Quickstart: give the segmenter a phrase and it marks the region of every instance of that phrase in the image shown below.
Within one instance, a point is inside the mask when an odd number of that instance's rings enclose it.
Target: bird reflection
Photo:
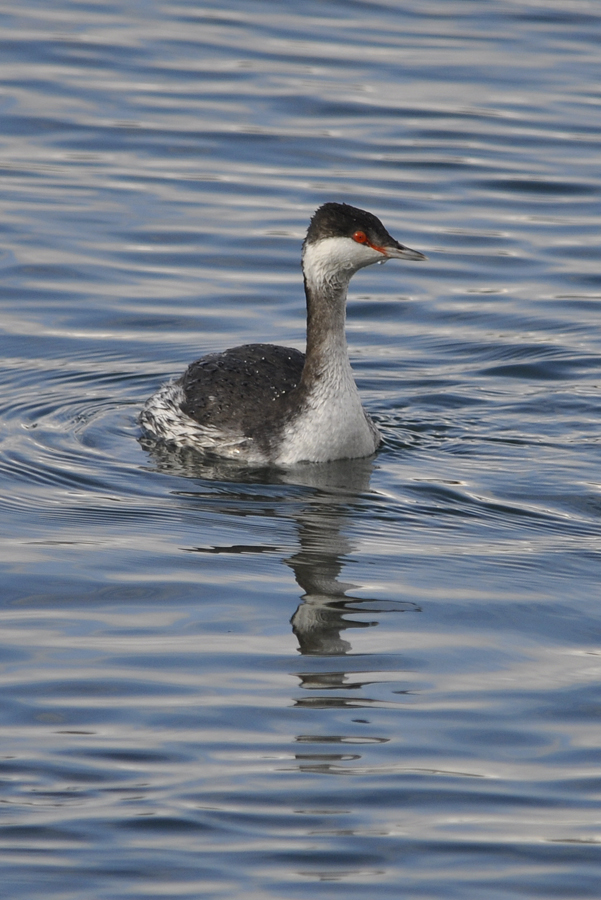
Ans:
[[[303,592],[300,604],[291,619],[293,631],[298,640],[300,653],[306,657],[344,657],[353,651],[348,632],[353,629],[377,626],[379,620],[359,621],[351,617],[354,613],[418,610],[414,603],[382,601],[376,598],[355,597],[348,592],[360,586],[340,580],[343,566],[357,547],[344,529],[360,511],[361,499],[369,489],[374,460],[338,461],[330,467],[313,467],[313,472],[306,470],[305,481],[318,489],[297,519],[298,525],[299,550],[286,560]],[[363,696],[359,701],[356,692],[371,682],[374,676],[363,679],[355,672],[351,678],[347,662],[331,660],[327,668],[315,667],[310,671],[297,673],[302,689],[312,692],[296,701],[295,706],[319,708],[370,706],[373,701]]]
[[[287,471],[242,468],[229,461],[217,459],[212,461],[189,450],[170,450],[164,445],[151,445],[146,438],[145,445],[155,464],[162,472],[220,483],[220,492],[182,492],[194,502],[205,502],[214,510],[238,516],[255,515],[260,504],[261,515],[280,517],[285,503],[296,524],[298,544],[291,556],[282,551],[283,562],[292,569],[302,594],[291,623],[303,663],[294,674],[299,679],[301,694],[291,701],[297,709],[347,709],[353,712],[379,705],[378,699],[368,697],[363,689],[381,681],[373,657],[364,673],[358,669],[367,657],[353,655],[350,634],[353,629],[364,629],[379,625],[377,620],[359,621],[356,614],[419,611],[414,603],[353,596],[351,592],[357,585],[341,580],[342,570],[357,547],[348,530],[364,513],[374,459],[339,461],[327,464],[298,466]],[[359,745],[386,742],[388,737],[364,733],[370,719],[353,717],[346,734],[299,733],[294,740],[304,748],[294,753],[294,767],[299,771],[337,774],[357,765],[365,754],[356,751]],[[197,552],[231,554],[273,552],[275,546],[257,543],[195,548]],[[275,488],[278,484],[284,487],[283,495]],[[271,486],[264,491],[259,485]]]
[[[418,611],[414,603],[355,597],[347,593],[358,585],[341,581],[340,576],[345,563],[356,547],[345,531],[345,527],[360,508],[362,498],[369,490],[374,458],[343,460],[322,464],[304,464],[285,470],[239,466],[233,461],[203,456],[188,448],[173,448],[146,435],[139,440],[161,472],[191,478],[231,483],[233,500],[238,496],[240,484],[287,484],[311,489],[309,495],[304,495],[294,514],[297,523],[298,551],[283,561],[289,565],[302,592],[301,601],[290,621],[302,655],[324,657],[343,656],[352,651],[351,643],[340,633],[375,626],[378,621],[358,621],[348,615],[361,612]],[[362,685],[356,681],[346,682],[345,672],[319,672],[299,675],[304,688],[356,688]],[[236,546],[195,548],[198,552],[213,553],[269,552],[273,547],[234,545]]]

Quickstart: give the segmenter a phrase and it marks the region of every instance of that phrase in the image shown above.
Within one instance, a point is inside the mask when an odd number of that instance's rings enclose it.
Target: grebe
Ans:
[[[373,454],[381,443],[380,433],[362,406],[349,361],[345,332],[347,290],[352,275],[361,268],[390,259],[425,260],[426,256],[395,241],[375,215],[343,203],[327,202],[312,217],[301,253],[307,308],[307,334],[306,355],[295,349],[267,344],[249,344],[206,356],[191,364],[181,377],[165,385],[147,401],[140,416],[141,426],[155,436],[181,447],[186,446],[249,464],[289,466],[299,462],[325,462],[339,459],[364,457]]]

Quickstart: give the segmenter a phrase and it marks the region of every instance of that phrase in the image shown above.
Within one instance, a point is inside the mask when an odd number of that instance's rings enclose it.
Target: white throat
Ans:
[[[366,245],[360,244],[347,237],[330,237],[304,246],[303,253],[303,269],[306,280],[314,290],[325,289],[329,286],[347,287],[352,275],[360,269],[380,261],[385,261],[386,257]]]

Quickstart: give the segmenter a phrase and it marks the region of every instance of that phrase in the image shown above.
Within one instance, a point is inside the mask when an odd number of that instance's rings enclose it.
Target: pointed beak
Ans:
[[[396,258],[406,260],[419,261],[426,260],[427,256],[420,252],[407,247],[397,242],[392,246],[388,245],[380,248],[386,257],[391,258]]]

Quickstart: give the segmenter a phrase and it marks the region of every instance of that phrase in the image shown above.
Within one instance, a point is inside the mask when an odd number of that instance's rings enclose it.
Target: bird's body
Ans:
[[[167,384],[146,402],[139,420],[148,432],[169,442],[249,463],[288,466],[302,461],[319,462],[372,455],[382,441],[376,427],[362,407],[350,365],[345,334],[346,296],[350,278],[359,268],[391,258],[424,259],[424,255],[399,245],[374,215],[344,204],[328,203],[315,212],[304,243],[302,259],[307,303],[307,352],[268,344],[250,344],[203,357],[190,365],[181,377]]]

